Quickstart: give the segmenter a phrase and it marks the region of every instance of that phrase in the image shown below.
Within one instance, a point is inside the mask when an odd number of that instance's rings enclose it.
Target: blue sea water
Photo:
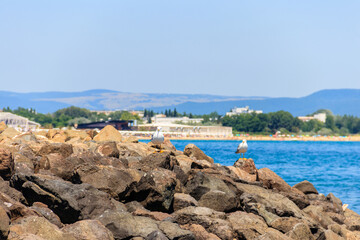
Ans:
[[[340,198],[344,204],[349,204],[349,208],[360,214],[360,142],[327,142],[279,141],[248,141],[248,151],[244,157],[253,159],[258,169],[266,167],[270,169],[276,173],[292,186],[297,183],[306,180],[310,181],[316,188],[319,192],[326,195],[331,192],[336,196]],[[201,149],[217,163],[228,166],[233,164],[240,156],[234,153],[240,141],[196,140],[172,140],[172,142],[177,149],[182,151],[187,144],[192,143]]]

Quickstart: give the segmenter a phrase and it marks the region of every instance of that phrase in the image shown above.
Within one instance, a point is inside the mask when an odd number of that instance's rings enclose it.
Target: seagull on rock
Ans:
[[[242,156],[243,159],[245,155],[245,151],[246,153],[248,148],[247,141],[244,139],[238,146],[237,151],[234,153],[240,153],[240,158],[242,153],[243,154],[243,158]]]
[[[151,142],[155,145],[159,145],[160,147],[160,152],[162,152],[161,149],[161,145],[164,141],[164,136],[162,132],[161,133],[162,128],[160,127],[158,127],[154,134],[153,134],[151,138]]]

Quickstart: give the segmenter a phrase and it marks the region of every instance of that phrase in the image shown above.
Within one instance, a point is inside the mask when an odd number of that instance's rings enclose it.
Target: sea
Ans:
[[[310,181],[320,193],[327,194],[332,193],[342,200],[343,204],[348,204],[350,209],[360,213],[360,142],[337,142],[331,141],[327,142],[319,141],[248,141],[248,150],[244,157],[253,159],[257,168],[269,168],[285,180],[288,184],[292,186],[304,180]],[[214,159],[215,163],[219,163],[226,166],[231,166],[240,157],[235,152],[240,141],[198,140],[171,140],[172,144],[179,150],[183,151],[187,144],[192,143],[199,147],[206,154]]]

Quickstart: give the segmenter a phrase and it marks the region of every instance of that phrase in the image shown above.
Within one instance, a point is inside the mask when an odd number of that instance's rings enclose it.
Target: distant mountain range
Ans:
[[[343,115],[346,114],[360,116],[360,89],[345,89],[323,90],[319,91],[307,96],[298,98],[280,98],[258,97],[225,96],[198,94],[164,94],[142,93],[132,93],[120,92],[108,90],[97,89],[80,92],[42,92],[20,93],[0,91],[0,108],[9,107],[13,109],[19,107],[34,108],[39,112],[46,113],[70,106],[75,106],[87,108],[91,110],[142,110],[145,108],[160,112],[170,108],[176,108],[178,112],[186,112],[196,114],[203,114],[215,111],[223,115],[233,107],[250,106],[251,109],[262,110],[266,113],[281,110],[289,111],[295,116],[304,115],[312,113],[319,109],[329,109],[335,114]]]

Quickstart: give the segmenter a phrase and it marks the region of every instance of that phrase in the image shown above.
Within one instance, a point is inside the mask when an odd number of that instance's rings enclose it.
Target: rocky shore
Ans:
[[[191,143],[182,151],[176,150],[169,140],[163,145],[164,151],[160,152],[156,145],[141,143],[134,137],[125,138],[117,131],[109,126],[97,133],[93,131],[61,131],[51,130],[47,132],[21,134],[12,129],[0,124],[0,239],[45,240],[55,240],[96,239],[103,240],[120,239],[145,240],[186,239],[243,239],[276,240],[294,239],[299,240],[316,240],[360,239],[360,215],[343,206],[342,201],[332,194],[326,196],[319,194],[313,185],[306,181],[299,183],[292,187],[268,168],[257,169],[252,159],[239,159],[231,166],[221,166]]]

